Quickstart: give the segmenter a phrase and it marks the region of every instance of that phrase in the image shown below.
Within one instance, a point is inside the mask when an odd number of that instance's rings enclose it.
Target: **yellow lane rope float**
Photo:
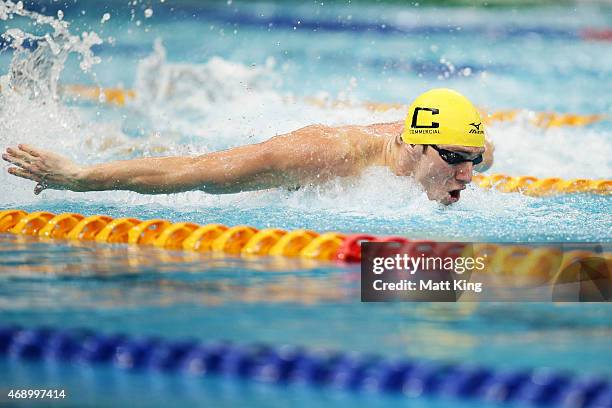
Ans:
[[[579,281],[581,277],[580,261],[590,262],[588,268],[597,270],[609,278],[612,270],[612,252],[599,253],[583,250],[564,251],[554,246],[540,246],[532,247],[517,245],[446,243],[412,240],[401,237],[381,237],[363,234],[346,235],[333,232],[322,233],[301,229],[290,231],[273,228],[258,230],[254,227],[243,225],[230,227],[219,224],[200,225],[188,222],[172,223],[166,220],[157,219],[142,221],[132,218],[113,219],[103,215],[85,216],[74,213],[55,214],[43,211],[29,213],[16,209],[0,211],[0,233],[37,236],[41,238],[146,245],[167,249],[250,257],[255,256],[276,256],[326,261],[359,262],[361,258],[361,242],[392,242],[403,247],[412,256],[420,256],[421,252],[427,252],[429,256],[448,256],[485,257],[488,261],[487,274],[502,277],[512,277],[515,283],[554,282]]]
[[[110,217],[99,215],[85,217],[79,214],[65,213],[57,215],[44,211],[28,213],[21,210],[0,210],[0,233],[7,232],[20,235],[28,235],[49,238],[112,243],[121,243],[154,246],[167,249],[203,252],[217,252],[232,255],[274,255],[288,257],[300,257],[308,259],[330,260],[335,259],[338,250],[344,239],[344,235],[336,233],[319,234],[309,230],[297,230],[289,232],[279,229],[268,229],[258,230],[253,227],[244,225],[229,227],[218,224],[200,225],[186,222],[172,223],[166,220],[156,219],[142,221],[132,218],[120,218],[114,220]]]
[[[136,99],[136,92],[132,90],[127,90],[119,88],[103,88],[81,85],[65,85],[61,88],[63,92],[71,96],[81,99],[98,101],[114,105],[123,106],[130,100]]]
[[[544,283],[549,282],[553,284],[581,281],[585,279],[581,274],[581,262],[588,263],[587,268],[592,272],[596,272],[600,278],[608,280],[612,279],[612,252],[597,253],[583,250],[573,250],[564,252],[554,247],[529,247],[517,245],[473,244],[470,256],[477,257],[486,255],[489,260],[488,264],[487,273],[501,276],[512,277],[515,283]]]
[[[97,101],[119,106],[123,106],[128,102],[137,98],[134,90],[118,88],[102,88],[83,85],[64,85],[62,89],[64,93],[78,99]],[[582,114],[546,112],[536,112],[528,118],[533,125],[544,128],[566,126],[585,126],[605,119],[606,115],[598,114],[586,115]],[[509,110],[490,113],[481,110],[481,114],[486,124],[501,121],[514,121],[518,116],[521,110]],[[395,103],[387,103],[365,102],[361,106],[371,111],[380,112],[391,110],[407,110],[407,105]],[[343,108],[354,107],[350,102],[340,101],[328,101],[317,98],[303,98],[307,103],[321,107]]]
[[[544,178],[540,179],[532,176],[512,176],[500,174],[493,174],[491,175],[475,175],[473,178],[474,183],[482,188],[489,189],[494,189],[501,192],[518,192],[526,195],[535,196],[543,196],[559,194],[568,194],[585,193],[605,195],[612,195],[612,180],[604,180],[574,179],[566,180],[558,178]]]
[[[568,113],[564,114],[552,112],[538,112],[529,118],[531,123],[536,126],[544,128],[567,126],[585,126],[602,120],[606,118],[606,115],[596,114],[589,115]],[[499,111],[488,114],[483,111],[481,112],[484,119],[485,123],[490,123],[498,121],[512,121],[516,119],[520,112],[519,110],[509,110],[507,111]]]

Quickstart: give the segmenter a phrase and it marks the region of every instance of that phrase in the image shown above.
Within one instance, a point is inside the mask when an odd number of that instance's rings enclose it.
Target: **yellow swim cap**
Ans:
[[[410,107],[406,118],[404,130],[402,134],[402,140],[409,144],[439,144],[481,147],[485,145],[484,128],[480,114],[471,102],[465,97],[459,93],[450,89],[441,88],[427,91],[416,98]]]

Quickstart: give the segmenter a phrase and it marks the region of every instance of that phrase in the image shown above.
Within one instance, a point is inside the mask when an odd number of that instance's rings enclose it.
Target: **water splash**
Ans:
[[[161,40],[157,39],[154,44],[153,53],[139,62],[136,75],[135,88],[137,99],[135,107],[138,116],[132,117],[131,121],[138,121],[140,126],[160,132],[170,131],[188,135],[206,136],[200,129],[205,129],[204,122],[217,115],[220,106],[238,101],[242,104],[256,105],[258,100],[264,99],[272,103],[282,104],[282,96],[274,90],[278,81],[272,70],[274,65],[273,60],[269,60],[266,65],[261,67],[247,66],[217,57],[213,57],[204,65],[169,62]]]
[[[14,50],[7,74],[0,76],[0,141],[4,147],[18,142],[27,143],[46,144],[51,141],[55,149],[60,151],[63,147],[82,143],[78,134],[88,127],[76,111],[61,104],[58,92],[60,75],[70,54],[76,54],[80,60],[80,68],[86,72],[95,64],[100,62],[91,49],[93,45],[102,44],[101,40],[95,32],[84,32],[79,36],[71,34],[69,23],[63,20],[61,14],[56,18],[44,15],[25,9],[22,2],[2,1],[0,5],[0,21],[12,20],[16,17],[22,17],[28,20],[33,30],[46,31],[40,34],[26,32],[18,28],[8,28],[0,37]]]
[[[0,82],[4,94],[11,91],[35,99],[58,99],[58,86],[60,74],[69,55],[74,52],[81,58],[80,67],[83,71],[87,71],[95,64],[99,63],[100,59],[94,55],[90,47],[103,43],[95,32],[83,32],[81,36],[72,35],[69,30],[69,23],[63,20],[61,15],[55,18],[30,11],[24,8],[22,2],[3,1],[0,5],[0,20],[6,20],[18,16],[25,17],[31,20],[37,26],[50,26],[50,32],[40,35],[25,32],[17,28],[11,28],[0,36],[15,50],[8,74],[1,77]]]
[[[91,47],[103,43],[95,32],[84,32],[80,35],[73,35],[70,30],[70,24],[64,20],[60,12],[57,18],[40,14],[25,9],[22,2],[0,1],[0,19],[14,26],[25,20],[29,32],[19,28],[10,27],[0,36],[3,41],[13,52],[11,61],[5,74],[0,77],[0,145],[2,149],[20,143],[31,143],[43,148],[49,148],[72,157],[82,153],[85,146],[84,135],[92,136],[92,123],[86,119],[78,109],[61,104],[59,93],[60,76],[69,57],[75,54],[80,61],[80,68],[86,72],[101,60],[93,53]],[[11,193],[12,198],[30,200],[31,188],[23,189],[28,182],[8,175],[3,170],[0,181]]]

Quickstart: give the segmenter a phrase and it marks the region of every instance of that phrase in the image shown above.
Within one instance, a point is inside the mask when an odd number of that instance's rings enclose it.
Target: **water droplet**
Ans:
[[[151,18],[153,15],[153,10],[151,8],[147,8],[146,10],[145,8],[144,14],[145,18]]]
[[[110,13],[104,13],[102,17],[100,22],[102,23],[100,24],[104,24],[106,21],[110,20],[111,16]]]

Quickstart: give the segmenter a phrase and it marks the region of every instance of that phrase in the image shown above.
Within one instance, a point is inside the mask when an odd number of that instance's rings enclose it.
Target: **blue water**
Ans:
[[[612,323],[609,304],[443,304],[427,303],[365,304],[359,302],[359,268],[329,265],[306,269],[298,264],[281,265],[265,260],[254,262],[223,258],[215,259],[151,249],[83,244],[53,244],[0,235],[0,296],[3,300],[2,323],[59,327],[88,327],[107,333],[160,336],[170,339],[193,338],[204,340],[228,339],[241,344],[254,341],[277,345],[305,345],[313,349],[329,349],[449,362],[467,362],[496,369],[535,367],[553,369],[571,373],[610,376],[609,345]],[[0,388],[47,386],[67,389],[70,398],[67,403],[76,405],[96,401],[96,406],[115,406],[138,394],[137,406],[168,406],[173,401],[186,403],[198,398],[201,405],[254,406],[283,406],[288,402],[298,405],[344,406],[349,403],[359,406],[386,406],[399,403],[402,397],[371,394],[352,396],[347,392],[331,389],[317,390],[302,386],[276,389],[272,386],[190,376],[134,373],[106,367],[72,366],[50,362],[31,363],[10,359],[0,361],[4,375],[0,381]],[[425,407],[448,406],[452,401],[421,399],[410,401]]]
[[[471,208],[469,204],[461,203],[452,209],[426,203],[430,208],[415,208],[399,209],[393,213],[386,210],[382,215],[361,210],[365,202],[347,203],[346,209],[332,208],[333,201],[312,204],[317,198],[315,193],[304,193],[310,208],[295,199],[297,194],[280,191],[255,202],[239,199],[231,206],[221,203],[206,206],[205,211],[191,208],[176,208],[173,204],[180,200],[169,197],[165,203],[155,206],[137,203],[128,207],[117,203],[83,201],[73,202],[50,200],[44,203],[24,204],[16,203],[7,207],[12,208],[17,207],[29,212],[43,210],[55,213],[74,212],[86,215],[105,214],[114,218],[132,217],[144,220],[158,218],[167,219],[173,222],[194,222],[199,224],[218,223],[229,225],[247,224],[260,229],[274,227],[288,230],[307,228],[317,231],[335,231],[347,233],[362,233],[386,235],[400,235],[419,239],[450,240],[484,242],[612,242],[612,222],[609,211],[612,205],[612,197],[600,196],[562,196],[543,199],[529,199],[520,204],[521,217],[516,216],[517,207],[497,208],[493,217],[490,208]],[[506,199],[502,193],[489,193],[493,201],[512,201],[513,197]],[[372,206],[382,202],[383,197],[371,197]],[[469,190],[463,199],[473,201]],[[566,217],[554,216],[553,211]]]
[[[93,48],[103,61],[84,74],[73,55],[62,70],[60,84],[82,83],[133,88],[143,97],[122,108],[64,98],[39,104],[23,99],[0,107],[1,147],[24,141],[59,151],[83,164],[148,155],[195,154],[255,142],[312,123],[367,123],[403,119],[402,109],[377,114],[358,107],[364,101],[408,103],[412,96],[431,87],[453,87],[467,94],[477,104],[490,110],[524,108],[518,121],[490,126],[489,135],[497,147],[493,172],[544,177],[612,178],[610,119],[582,128],[540,129],[528,123],[532,111],[612,114],[611,42],[584,41],[579,32],[584,28],[612,28],[610,6],[551,7],[518,9],[437,8],[379,4],[348,5],[235,3],[205,6],[169,1],[152,5],[153,17],[144,17],[145,4],[79,2],[63,11],[73,33],[92,29],[106,42]],[[333,264],[315,265],[204,257],[134,248],[39,242],[2,235],[0,239],[0,322],[61,327],[88,327],[107,332],[284,344],[456,362],[467,361],[496,368],[541,367],[612,377],[610,354],[611,310],[607,304],[360,304],[357,267]],[[428,201],[415,186],[378,168],[361,177],[293,191],[275,190],[216,197],[197,192],[166,196],[146,196],[124,192],[73,193],[50,190],[34,198],[31,183],[1,174],[0,208],[155,218],[206,223],[402,235],[414,238],[490,241],[612,242],[612,197],[584,195],[535,198],[469,189],[458,204],[446,209]],[[56,406],[304,406],[396,406],[404,398],[297,387],[284,388],[226,380],[129,373],[113,369],[30,363],[0,359],[0,390],[10,387],[65,386],[72,398]],[[352,103],[353,108],[321,109],[302,100],[313,95]],[[461,406],[457,401],[409,399],[414,407]],[[41,1],[32,8],[54,16],[61,5]],[[12,52],[0,52],[0,74],[7,72]],[[36,28],[19,19],[10,23],[30,32]],[[160,38],[164,51],[153,52],[155,40]],[[99,23],[104,12],[111,13],[110,21]]]

